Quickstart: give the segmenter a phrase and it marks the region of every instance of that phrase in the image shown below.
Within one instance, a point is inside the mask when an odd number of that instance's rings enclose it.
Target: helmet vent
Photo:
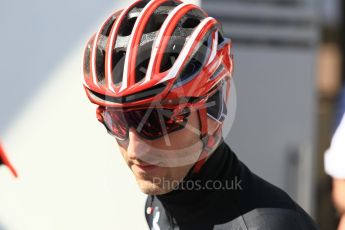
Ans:
[[[136,71],[135,80],[136,82],[140,82],[141,80],[145,78],[146,74],[150,59],[149,58],[147,59],[142,62],[136,67]]]
[[[205,19],[207,15],[206,15],[200,10],[195,9],[190,11],[182,18],[183,19],[179,22],[180,24],[180,26],[184,29],[193,29],[199,25],[203,19]]]
[[[178,56],[178,54],[176,53],[165,53],[163,56],[162,64],[161,67],[160,72],[164,72],[168,70],[172,67],[176,60]]]
[[[194,54],[186,66],[184,70],[181,75],[181,80],[186,80],[184,79],[189,77],[188,76],[200,71],[202,67],[205,63],[205,60],[207,56],[208,48],[207,43],[208,45],[207,40],[202,44],[201,44],[197,51]]]
[[[181,19],[178,23],[171,37],[168,45],[164,53],[160,69],[160,72],[164,72],[170,69],[174,65],[175,61],[178,57],[182,50],[188,38],[192,33],[194,28],[200,24],[201,20],[206,17],[202,11],[198,10],[191,10],[184,16]]]
[[[194,79],[194,77],[198,75],[202,69],[206,62],[207,57],[210,50],[209,47],[210,40],[209,37],[211,36],[209,32],[205,37],[203,43],[199,44],[199,47],[196,48],[196,50],[191,57],[185,66],[180,75],[177,79],[174,85],[174,87],[178,87],[183,85]]]
[[[113,52],[112,63],[113,64],[112,69],[112,79],[115,85],[116,85],[122,82],[124,68],[124,64],[125,60],[126,52],[122,50],[117,50],[119,51]]]
[[[105,70],[104,66],[105,58],[105,54],[104,50],[97,48],[96,53],[96,71],[97,79],[99,83],[99,84],[103,85],[105,80]]]
[[[101,34],[107,37],[108,37],[111,31],[113,25],[116,19],[116,16],[112,16],[114,17],[110,17],[112,18],[108,20],[104,26],[101,32]]]
[[[159,30],[167,17],[168,17],[168,14],[153,14],[145,28],[144,34],[151,33]]]
[[[137,19],[137,17],[133,17],[135,18],[132,18],[124,20],[124,21],[121,26],[119,30],[118,35],[123,36],[128,36],[130,35],[132,31],[134,26]]]
[[[222,32],[220,30],[218,33],[218,45],[222,44],[225,40]]]
[[[127,14],[124,19],[121,23],[118,34],[120,36],[127,36],[131,35],[133,29],[138,16],[142,10],[147,4],[150,1],[138,1],[134,8],[131,9]]]
[[[121,97],[114,97],[98,93],[89,89],[87,90],[89,91],[92,98],[100,102],[106,102],[119,103],[123,104],[124,103],[128,103],[146,99],[151,98],[160,93],[165,89],[166,85],[167,84],[161,83],[149,89],[142,91],[138,93],[125,96]]]
[[[150,61],[153,43],[153,41],[150,41],[146,43],[139,46],[138,49],[138,53],[136,61],[136,64],[135,69],[136,67],[135,81],[136,83],[141,81],[144,77],[145,78],[148,67]]]
[[[189,29],[197,27],[200,23],[200,20],[196,18],[189,18],[185,20],[182,25],[183,28]]]
[[[186,38],[180,37],[172,37],[169,42],[168,46],[165,51],[163,57],[161,64],[160,71],[160,72],[164,72],[168,70],[173,66],[181,51],[186,41]]]
[[[84,71],[87,76],[89,76],[90,72],[90,61],[91,47],[91,43],[89,42],[85,50],[84,57]]]

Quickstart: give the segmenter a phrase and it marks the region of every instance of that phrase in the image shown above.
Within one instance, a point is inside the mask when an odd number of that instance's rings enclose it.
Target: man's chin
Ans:
[[[137,182],[139,187],[142,192],[148,195],[162,195],[170,192],[173,189],[164,188],[164,186],[159,185],[152,182],[152,181],[138,179]]]

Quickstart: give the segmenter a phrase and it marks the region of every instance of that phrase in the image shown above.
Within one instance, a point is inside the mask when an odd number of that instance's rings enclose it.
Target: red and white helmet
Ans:
[[[224,38],[221,26],[217,20],[209,16],[198,6],[177,0],[153,0],[149,1],[139,0],[127,7],[112,14],[102,25],[96,34],[91,37],[85,49],[83,66],[84,76],[84,85],[88,98],[94,103],[100,106],[130,108],[149,107],[156,104],[167,106],[186,104],[200,100],[206,101],[225,85],[226,91],[224,98],[228,97],[230,86],[230,80],[233,68],[232,56],[230,53],[231,43],[229,39]],[[206,118],[208,110],[200,108],[199,113],[202,136],[206,136],[207,130]],[[219,121],[224,119],[220,116]]]

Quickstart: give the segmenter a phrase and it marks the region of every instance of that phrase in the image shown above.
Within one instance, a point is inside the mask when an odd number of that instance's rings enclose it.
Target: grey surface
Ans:
[[[319,38],[320,8],[319,1],[257,1],[253,0],[241,1],[203,0],[202,5],[204,9],[222,22],[225,34],[232,39],[235,62],[234,80],[237,91],[237,109],[234,125],[226,140],[241,160],[247,164],[252,170],[272,183],[284,189],[292,196],[311,214],[313,213],[314,197],[314,156],[316,115],[316,55]]]
[[[313,143],[315,115],[313,68],[313,53],[296,50],[284,51],[265,48],[255,48],[249,49],[239,48],[234,51],[236,55],[236,69],[235,78],[238,102],[235,122],[227,141],[238,153],[240,159],[249,164],[254,172],[261,174],[270,181],[284,189],[288,189],[286,185],[285,170],[287,162],[287,154],[291,148],[299,148],[304,142]]]
[[[0,136],[10,127],[11,123],[25,108],[26,103],[34,96],[37,91],[48,79],[51,73],[63,61],[64,57],[84,39],[88,36],[90,31],[96,30],[97,23],[105,13],[107,8],[108,10],[115,9],[127,2],[116,3],[110,0],[90,1],[50,1],[35,0],[31,1],[8,1],[0,6],[0,26],[1,30],[0,43],[2,48],[0,56],[0,103],[1,107],[0,118]],[[70,76],[80,78],[82,76]]]

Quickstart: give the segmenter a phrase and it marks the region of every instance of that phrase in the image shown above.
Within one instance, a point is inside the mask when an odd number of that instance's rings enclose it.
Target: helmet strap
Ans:
[[[203,143],[202,151],[197,162],[195,164],[192,170],[193,173],[198,173],[206,162],[209,157],[214,151],[220,142],[222,138],[222,125],[219,125],[216,129],[211,135],[208,133],[207,117],[207,109],[203,107],[203,108],[199,109],[198,112],[200,124],[200,130],[201,132],[200,137]]]
[[[200,123],[200,129],[201,133],[200,136],[201,140],[203,143],[202,151],[200,155],[198,160],[194,166],[193,171],[194,173],[198,173],[206,161],[208,157],[209,154],[206,147],[208,146],[209,139],[207,121],[207,107],[206,109],[204,105],[203,107],[198,110],[198,114]]]

